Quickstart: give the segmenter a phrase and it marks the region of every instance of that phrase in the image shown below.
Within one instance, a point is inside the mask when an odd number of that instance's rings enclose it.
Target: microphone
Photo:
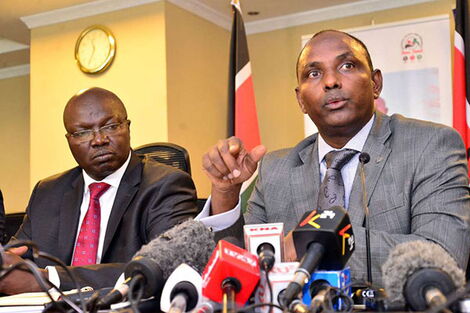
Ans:
[[[103,308],[120,301],[128,294],[130,283],[133,279],[143,279],[143,298],[154,296],[158,297],[163,287],[164,282],[179,264],[185,263],[201,272],[208,260],[215,245],[213,233],[201,222],[190,219],[172,228],[161,234],[139,250],[131,261],[127,265],[125,271],[125,283],[112,290],[109,294],[104,297],[98,303],[99,308]]]
[[[200,305],[202,294],[202,277],[196,270],[184,263],[177,267],[169,277],[163,289],[160,304],[160,309],[164,312],[179,313],[188,312],[194,309],[195,307]]]
[[[302,300],[306,305],[310,306],[312,311],[316,311],[317,308],[325,306],[328,302],[325,300],[331,299],[331,295],[327,292],[332,290],[332,287],[344,291],[344,294],[349,295],[351,292],[351,279],[350,268],[347,267],[337,271],[316,271],[312,274],[311,279],[307,282],[302,291],[303,295]],[[332,307],[337,310],[346,305],[344,298],[340,297],[335,297],[336,300]]]
[[[387,260],[382,267],[384,285],[389,297],[390,302],[394,304],[403,306],[406,302],[412,310],[419,311],[423,311],[427,308],[441,304],[445,302],[448,295],[465,284],[465,274],[458,266],[454,259],[439,245],[431,242],[418,240],[402,243],[396,246],[391,252]]]
[[[300,262],[299,268],[296,270],[294,278],[289,284],[284,295],[284,305],[288,308],[300,292],[305,284],[309,279],[314,270],[318,268],[324,270],[337,270],[343,268],[354,250],[354,237],[351,224],[347,213],[343,207],[335,206],[317,213],[317,209],[310,213],[306,212],[300,223],[293,231],[293,238],[296,250],[297,256],[303,256]]]
[[[310,307],[310,311],[314,312],[318,312],[321,311],[328,299],[332,297],[332,292],[331,287],[326,281],[320,280],[315,280],[310,286],[310,291],[313,296],[311,300]]]
[[[257,257],[249,252],[223,240],[220,240],[209,261],[202,275],[203,281],[202,293],[204,297],[216,302],[224,302],[224,312],[235,310],[235,303],[241,306],[247,301],[259,281],[260,277]]]
[[[294,274],[299,264],[298,262],[276,262],[270,272],[266,275],[262,275],[260,279],[260,283],[255,292],[255,303],[259,304],[271,302],[278,305],[282,302],[280,300],[288,283]],[[271,308],[267,306],[262,306],[256,309],[258,313],[270,313]],[[282,313],[282,311],[277,308],[272,308],[273,313]],[[270,299],[270,290],[272,290],[273,299]],[[269,280],[267,279],[267,275],[269,275]]]
[[[384,294],[383,289],[379,289],[373,288],[372,267],[371,254],[369,213],[368,200],[365,179],[365,166],[370,160],[370,156],[366,151],[359,154],[359,160],[361,164],[360,171],[362,194],[362,200],[364,212],[365,230],[366,263],[367,275],[366,287],[355,292],[360,294],[358,296],[366,307],[378,311],[384,311]]]
[[[97,308],[104,308],[109,306],[122,300],[129,292],[133,292],[130,287],[137,283],[136,286],[142,288],[143,292],[142,297],[147,298],[153,296],[157,296],[160,294],[164,281],[164,276],[162,270],[158,264],[151,259],[140,257],[133,258],[126,266],[124,272],[126,280],[121,285],[110,291],[97,302]]]
[[[363,165],[367,164],[370,160],[370,155],[366,152],[361,152],[359,156],[359,160]]]
[[[244,230],[245,248],[252,253],[258,255],[261,268],[266,271],[271,270],[275,263],[280,263],[282,258],[283,236],[283,223],[272,223],[270,224],[259,224],[245,225]]]

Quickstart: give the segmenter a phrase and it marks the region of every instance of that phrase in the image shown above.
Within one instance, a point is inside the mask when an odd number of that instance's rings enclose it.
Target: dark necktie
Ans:
[[[79,266],[92,264],[96,264],[96,258],[98,247],[100,231],[100,224],[101,216],[99,199],[105,191],[107,191],[110,185],[105,183],[94,183],[89,185],[90,195],[90,200],[87,212],[81,226],[78,238],[76,243],[74,255],[72,261],[72,266]]]
[[[337,151],[331,151],[325,155],[325,159],[327,167],[326,173],[321,185],[318,198],[318,209],[324,210],[334,206],[340,206],[344,207],[345,203],[345,194],[344,183],[341,174],[341,170],[344,165],[349,162],[358,151],[349,149]]]

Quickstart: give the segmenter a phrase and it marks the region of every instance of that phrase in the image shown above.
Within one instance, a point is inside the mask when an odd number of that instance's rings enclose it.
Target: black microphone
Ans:
[[[260,263],[260,268],[267,273],[273,268],[275,261],[275,250],[272,244],[265,242],[261,244],[260,244],[257,249],[258,259],[259,265]]]
[[[111,304],[121,301],[123,297],[127,295],[129,284],[132,279],[143,279],[143,297],[159,296],[165,282],[169,276],[176,268],[180,264],[185,263],[192,267],[198,272],[202,272],[212,253],[215,247],[214,237],[212,232],[201,222],[192,220],[188,220],[178,225],[177,225],[163,233],[142,247],[128,264],[125,271],[126,282],[115,289],[98,302],[99,308],[107,307]]]
[[[361,152],[359,156],[359,160],[363,165],[367,164],[370,160],[370,155],[366,152]]]
[[[392,250],[382,268],[384,284],[392,306],[404,306],[406,302],[412,310],[419,311],[423,311],[430,307],[442,304],[446,301],[446,297],[451,293],[465,284],[465,274],[458,266],[454,259],[439,245],[428,241],[421,240],[402,243],[398,245]]]
[[[308,280],[315,269],[334,270],[342,269],[345,265],[354,250],[354,237],[349,217],[345,209],[339,206],[335,206],[319,212],[315,210],[309,213],[307,212],[293,232],[293,238],[296,250],[297,256],[303,256],[299,266],[295,273],[294,279],[289,283],[284,294],[283,303],[285,307],[289,308]]]

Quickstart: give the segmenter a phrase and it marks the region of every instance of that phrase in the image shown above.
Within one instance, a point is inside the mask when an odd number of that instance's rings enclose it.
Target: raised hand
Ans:
[[[231,137],[224,140],[220,140],[216,145],[210,148],[208,152],[204,155],[202,160],[203,168],[212,183],[212,213],[215,214],[227,211],[233,208],[238,201],[238,196],[242,183],[250,178],[256,170],[258,161],[263,157],[266,152],[266,148],[261,145],[254,148],[249,152],[244,148],[243,143],[238,137]]]

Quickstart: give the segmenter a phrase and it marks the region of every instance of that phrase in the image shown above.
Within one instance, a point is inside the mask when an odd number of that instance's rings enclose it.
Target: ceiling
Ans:
[[[0,0],[0,70],[21,65],[29,64],[29,53],[30,31],[20,17],[34,16],[48,12],[65,8],[93,3],[98,4],[119,5],[125,2],[131,2],[131,0]],[[330,7],[341,6],[345,7],[353,4],[357,6],[380,3],[402,2],[399,6],[421,2],[434,1],[432,0],[407,0],[408,2],[401,0],[268,0],[240,0],[246,24],[261,22],[267,19],[274,19],[302,12],[322,12]],[[198,8],[199,12],[210,11],[220,19],[230,21],[230,0],[167,0],[173,3],[191,11]],[[140,4],[154,2],[159,0],[140,0]],[[249,12],[258,12],[258,15],[250,15]]]

